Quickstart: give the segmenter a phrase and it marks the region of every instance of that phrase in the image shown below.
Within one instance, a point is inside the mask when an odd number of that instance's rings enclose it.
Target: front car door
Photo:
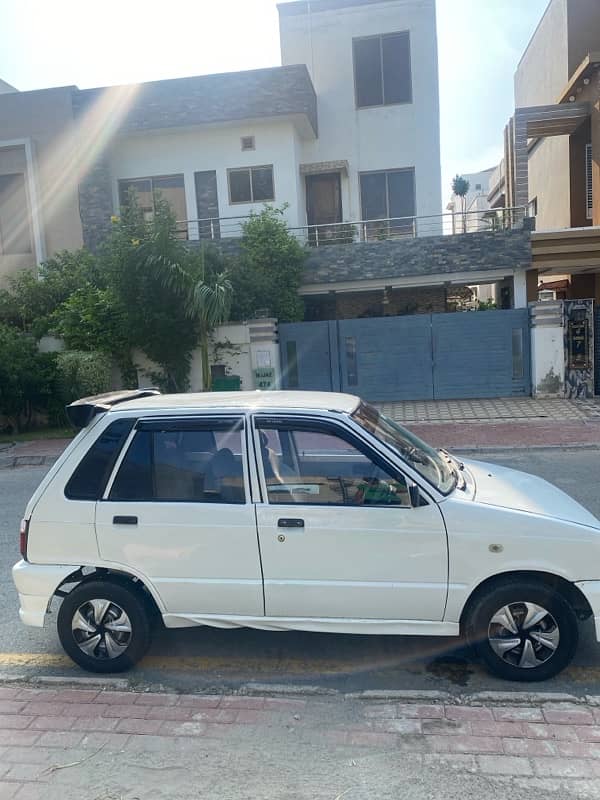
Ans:
[[[264,610],[262,583],[254,507],[249,496],[244,417],[189,417],[185,418],[141,419],[132,432],[96,512],[96,528],[101,558],[117,566],[134,568],[152,583],[161,597],[168,613],[193,616],[206,614],[263,616]]]
[[[256,507],[265,588],[265,612],[268,617],[292,617],[439,621],[443,619],[447,590],[448,558],[445,526],[437,504],[423,496],[418,508],[410,505],[407,480],[402,473],[341,423],[326,420],[255,415],[254,441],[258,456],[263,499]]]

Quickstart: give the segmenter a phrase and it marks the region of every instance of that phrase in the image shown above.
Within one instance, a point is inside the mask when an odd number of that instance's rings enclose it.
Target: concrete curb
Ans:
[[[575,695],[563,692],[485,691],[454,695],[448,692],[430,690],[367,690],[356,692],[344,693],[336,689],[312,685],[255,683],[246,683],[236,690],[219,690],[219,694],[230,696],[316,697],[337,697],[345,700],[410,704],[438,704],[468,706],[498,705],[507,706],[523,706],[553,704],[560,706],[564,704],[600,707],[600,695]],[[128,691],[142,693],[173,693],[173,689],[161,685],[143,686],[135,683],[127,678],[96,676],[33,676],[19,673],[11,674],[3,671],[0,675],[0,684],[15,684],[31,686],[52,686],[57,689],[73,687]],[[214,694],[215,689],[205,692],[197,692],[198,696]]]

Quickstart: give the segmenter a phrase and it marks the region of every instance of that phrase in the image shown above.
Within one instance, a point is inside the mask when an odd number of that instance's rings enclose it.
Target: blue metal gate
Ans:
[[[530,344],[528,309],[454,313],[282,324],[279,329],[284,388],[351,392],[373,401],[386,401],[524,396],[530,394]]]

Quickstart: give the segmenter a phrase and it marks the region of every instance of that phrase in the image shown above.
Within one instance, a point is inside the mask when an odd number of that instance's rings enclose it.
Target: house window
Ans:
[[[353,39],[353,54],[356,104],[357,108],[408,103],[412,102],[412,91],[410,37],[408,31]]]
[[[360,173],[360,183],[362,218],[366,220],[373,220],[384,221],[382,235],[404,235],[414,233],[415,201],[415,175],[414,168],[395,170]],[[377,233],[372,224],[370,233]]]
[[[25,176],[21,173],[0,175],[0,255],[28,254],[32,252],[32,245],[30,231],[30,217],[25,186]]]
[[[274,200],[273,166],[269,165],[253,167],[230,169],[228,173],[230,204],[243,203],[264,202]]]
[[[241,136],[241,151],[250,151],[255,150],[255,136]]]
[[[167,201],[177,221],[177,229],[179,237],[187,239],[187,215],[184,182],[183,174],[178,175],[162,176],[119,180],[118,184],[119,190],[119,202],[121,207],[127,207],[129,200],[130,192],[135,192],[137,203],[146,220],[152,220],[157,201],[162,200]]]
[[[593,220],[593,177],[592,145],[587,143],[585,154],[586,182],[586,219]]]

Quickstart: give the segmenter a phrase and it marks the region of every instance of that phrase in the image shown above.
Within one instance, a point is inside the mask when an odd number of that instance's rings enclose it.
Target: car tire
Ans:
[[[466,623],[466,634],[469,643],[494,675],[507,680],[523,682],[533,682],[546,680],[560,673],[572,660],[578,644],[578,623],[574,609],[559,591],[534,580],[519,580],[506,583],[497,583],[477,596],[471,606]]]
[[[94,580],[79,585],[65,597],[58,612],[57,629],[62,646],[71,659],[85,670],[98,673],[114,673],[128,670],[143,657],[150,645],[151,639],[150,617],[144,602],[136,590],[115,582]]]

